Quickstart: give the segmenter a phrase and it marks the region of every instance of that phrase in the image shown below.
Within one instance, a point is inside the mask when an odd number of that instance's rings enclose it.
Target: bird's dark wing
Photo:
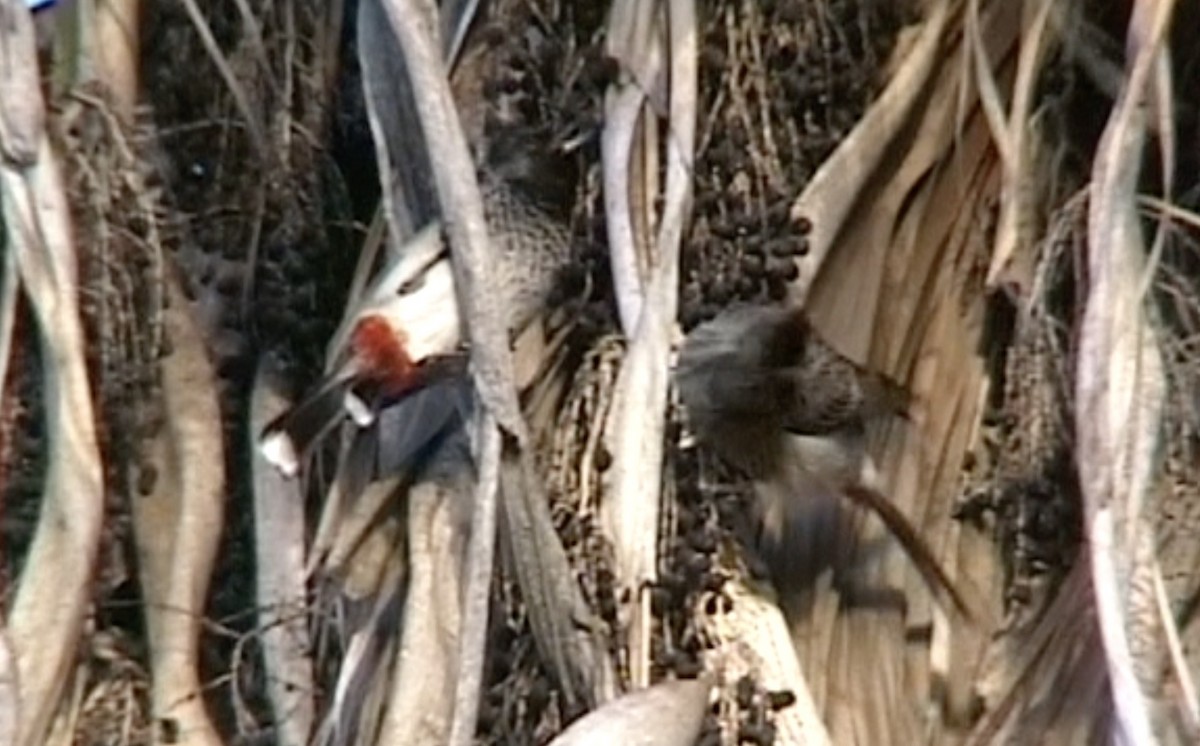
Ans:
[[[781,403],[779,413],[784,430],[800,435],[817,436],[862,429],[864,422],[861,391],[854,380],[835,380],[815,385],[801,377],[797,377],[794,369],[777,373],[776,388],[788,390],[788,395],[780,397]]]
[[[911,403],[911,394],[905,387],[889,378],[857,365],[811,333],[804,347],[802,358],[794,364],[778,371],[775,387],[783,391],[779,396],[785,403],[782,416],[785,429],[800,435],[820,435],[847,429],[861,429],[868,420],[884,415],[906,417]]]
[[[473,388],[468,376],[456,376],[438,380],[379,411],[377,422],[378,431],[377,476],[388,476],[403,472],[414,473],[448,434],[462,427],[469,417],[473,399]]]
[[[775,373],[774,387],[780,392],[780,416],[785,430],[802,435],[820,435],[861,429],[867,416],[864,394],[860,379],[861,374],[857,366],[817,340],[810,340],[803,360],[797,365],[779,369]]]
[[[718,364],[687,372],[679,377],[681,399],[689,411],[703,411],[728,418],[767,417],[773,420],[779,405],[771,390],[772,372],[759,368],[737,368]]]

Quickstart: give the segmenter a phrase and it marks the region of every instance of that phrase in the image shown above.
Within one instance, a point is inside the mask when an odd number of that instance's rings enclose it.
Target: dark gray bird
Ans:
[[[901,512],[883,493],[881,478],[865,449],[865,425],[875,417],[907,416],[910,394],[899,384],[851,362],[819,338],[800,309],[762,306],[737,306],[698,326],[687,336],[679,356],[676,380],[689,425],[700,441],[754,481],[760,504],[763,540],[778,555],[803,548],[780,546],[806,531],[794,525],[812,514],[804,503],[806,496],[841,494],[876,513],[897,538],[936,597],[967,613],[967,606],[927,546]]]
[[[363,427],[372,424],[379,409],[465,370],[464,331],[458,308],[448,246],[436,225],[417,235],[397,260],[383,268],[359,305],[347,314],[346,333],[334,342],[329,373],[315,389],[263,430],[258,444],[265,457],[285,474],[294,476],[318,439],[348,415]],[[495,253],[494,292],[507,295],[511,333],[518,334],[545,308],[560,274],[573,258],[569,229],[538,203],[504,179],[485,170],[480,180],[485,212]]]

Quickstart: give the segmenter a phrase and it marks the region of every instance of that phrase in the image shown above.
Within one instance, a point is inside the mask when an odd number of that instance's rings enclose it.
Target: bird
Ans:
[[[760,525],[760,539],[777,558],[808,548],[788,545],[802,534],[811,540],[822,532],[799,524],[816,514],[804,501],[835,493],[877,514],[904,549],[936,598],[970,617],[967,604],[918,533],[885,493],[883,480],[866,450],[866,425],[886,416],[907,419],[913,396],[902,384],[845,358],[818,335],[802,309],[784,305],[741,304],[728,307],[687,334],[677,357],[675,380],[688,425],[698,441],[754,482]]]
[[[322,437],[349,416],[361,429],[371,426],[381,410],[421,390],[465,372],[467,360],[463,323],[460,317],[448,243],[438,223],[417,233],[395,260],[381,270],[358,305],[348,313],[344,333],[335,336],[331,346],[329,373],[308,393],[261,431],[258,443],[261,454],[285,476],[295,476]],[[479,177],[484,210],[495,255],[493,288],[506,296],[510,334],[519,334],[547,307],[560,277],[574,257],[569,227],[531,191],[520,188],[504,175],[508,170],[484,168]]]

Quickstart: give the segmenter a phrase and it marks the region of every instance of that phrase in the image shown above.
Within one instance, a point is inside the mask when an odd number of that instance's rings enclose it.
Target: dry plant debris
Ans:
[[[697,743],[789,743],[796,710],[811,703],[835,742],[902,743],[922,732],[933,743],[1104,741],[1117,715],[1087,702],[1109,694],[1078,471],[1080,343],[1089,282],[1089,183],[1103,125],[1124,80],[1128,4],[1077,0],[1039,20],[996,2],[952,2],[926,111],[944,112],[939,121],[913,120],[858,202],[809,299],[819,315],[848,327],[847,346],[953,403],[917,418],[918,433],[881,435],[902,504],[987,609],[982,631],[948,630],[858,517],[837,524],[852,536],[794,597],[775,587],[755,549],[752,499],[742,478],[693,445],[673,409],[668,418],[655,583],[649,588],[651,684],[711,675],[716,685]],[[226,504],[211,591],[197,619],[199,683],[193,701],[223,743],[277,738],[251,580],[255,558],[245,413],[258,359],[267,355],[296,390],[318,376],[380,189],[352,34],[355,3],[288,2],[252,8],[235,1],[198,4],[212,35],[208,49],[182,6],[147,5],[141,55],[143,109],[124,123],[101,86],[57,91],[45,120],[63,160],[76,235],[84,345],[104,471],[103,520],[83,642],[53,729],[62,742],[140,744],[188,736],[154,704],[156,662],[143,614],[133,505],[171,480],[144,448],[164,426],[162,361],[178,347],[164,321],[176,275],[219,379]],[[730,304],[787,297],[822,215],[792,216],[792,204],[824,160],[847,138],[903,60],[908,35],[936,5],[865,0],[720,0],[699,4],[699,104],[692,218],[683,239],[678,320],[685,331]],[[469,138],[483,148],[507,148],[506,137],[534,138],[567,152],[555,174],[509,174],[569,214],[581,261],[566,283],[554,322],[566,322],[531,416],[556,532],[617,673],[631,676],[616,559],[600,521],[612,455],[601,436],[625,357],[608,265],[599,137],[605,89],[628,71],[604,54],[604,8],[570,0],[504,0],[477,22],[454,84]],[[1200,630],[1195,611],[1200,551],[1200,279],[1195,109],[1179,92],[1196,88],[1198,11],[1179,2],[1167,31],[1175,101],[1152,121],[1136,198],[1123,201],[1145,238],[1145,315],[1163,364],[1163,417],[1156,430],[1161,464],[1143,501],[1161,581],[1160,633],[1177,628],[1178,641],[1147,640],[1136,670],[1152,729],[1166,743],[1191,737]],[[387,718],[388,665],[339,690],[342,663],[353,655],[393,660],[402,592],[429,579],[406,563],[405,523],[434,520],[430,501],[403,510],[390,489],[371,505],[392,516],[360,542],[337,544],[339,574],[312,579],[313,690],[305,693],[321,723],[336,705],[353,710],[353,727],[324,742],[404,729]],[[4,649],[22,644],[9,636],[15,585],[27,568],[51,451],[49,368],[29,301],[14,301],[11,337],[0,317],[0,371],[0,538]],[[502,560],[493,589],[477,743],[547,743],[584,712],[563,697],[536,643],[518,579]],[[1012,122],[1028,151],[1019,170],[1002,163],[977,97],[976,59],[956,56],[973,41],[966,19],[977,8],[990,71],[1005,107],[1028,34],[1041,33],[1028,110]],[[736,611],[779,600],[810,692],[790,689],[737,650]],[[1003,188],[1020,188],[1022,230],[1003,272],[990,273]],[[845,248],[917,246],[899,263]],[[0,655],[0,728],[5,727],[5,662]],[[240,93],[215,72],[213,44]],[[650,106],[666,106],[668,89],[649,88]],[[16,272],[4,243],[4,286]],[[868,655],[877,668],[846,673]],[[921,438],[954,448],[921,450]],[[840,280],[859,273],[864,291]],[[867,675],[880,685],[854,692]],[[332,471],[334,448],[319,463]]]

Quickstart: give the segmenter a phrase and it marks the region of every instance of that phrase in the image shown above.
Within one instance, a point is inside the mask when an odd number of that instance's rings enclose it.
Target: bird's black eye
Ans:
[[[422,287],[425,282],[425,273],[422,272],[401,284],[398,289],[398,295],[404,295],[411,294]]]
[[[428,260],[427,263],[420,267],[410,279],[406,280],[397,288],[397,295],[405,295],[410,294],[420,289],[425,283],[427,275],[434,266],[440,261],[448,257],[448,251],[444,248],[439,252]]]

